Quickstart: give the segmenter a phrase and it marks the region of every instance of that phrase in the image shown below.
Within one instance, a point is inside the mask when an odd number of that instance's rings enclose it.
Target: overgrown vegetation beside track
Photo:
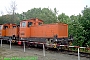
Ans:
[[[80,48],[80,52],[86,53],[90,53],[90,50],[89,50],[85,48],[81,49],[83,48]],[[78,49],[74,47],[75,48],[69,48],[70,51],[74,51],[77,52],[78,50]]]

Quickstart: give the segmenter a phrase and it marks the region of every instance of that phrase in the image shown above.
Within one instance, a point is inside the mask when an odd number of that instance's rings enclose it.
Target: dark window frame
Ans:
[[[33,24],[33,22],[28,22],[28,27],[32,26]]]

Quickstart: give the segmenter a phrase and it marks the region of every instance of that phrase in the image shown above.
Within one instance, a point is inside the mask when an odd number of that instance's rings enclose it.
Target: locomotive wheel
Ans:
[[[38,47],[38,45],[36,44],[33,46]]]
[[[70,47],[72,44],[72,42],[70,40],[69,43]]]
[[[45,47],[46,52],[48,50],[50,49],[47,47]]]
[[[58,52],[60,49],[60,47],[57,47]]]

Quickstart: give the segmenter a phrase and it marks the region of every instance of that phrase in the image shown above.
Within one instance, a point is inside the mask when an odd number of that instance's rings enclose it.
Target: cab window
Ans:
[[[7,29],[8,27],[9,26],[4,26],[4,29]]]
[[[22,22],[22,27],[26,27],[26,22]]]
[[[42,25],[42,23],[40,22],[37,24]]]
[[[28,27],[32,26],[34,24],[32,22],[28,22]]]
[[[13,26],[13,28],[16,28],[16,26]]]
[[[0,26],[0,30],[2,30],[2,26]]]

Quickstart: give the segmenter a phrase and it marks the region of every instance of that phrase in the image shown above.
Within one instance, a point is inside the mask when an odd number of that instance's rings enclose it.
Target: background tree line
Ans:
[[[74,39],[73,45],[82,46],[87,46],[87,44],[90,48],[90,8],[86,6],[85,8],[84,6],[84,10],[80,11],[83,13],[76,16],[74,15],[69,16],[64,13],[57,15],[58,13],[57,9],[55,8],[52,10],[48,8],[34,8],[30,10],[29,10],[26,12],[20,13],[22,14],[16,13],[15,12],[14,17],[13,19],[13,14],[9,14],[0,16],[0,24],[11,23],[12,23],[13,20],[13,23],[20,24],[18,23],[22,20],[33,18],[38,18],[43,20],[45,24],[54,23],[59,22],[63,23],[67,23],[69,27],[69,36],[72,35],[73,35]]]

